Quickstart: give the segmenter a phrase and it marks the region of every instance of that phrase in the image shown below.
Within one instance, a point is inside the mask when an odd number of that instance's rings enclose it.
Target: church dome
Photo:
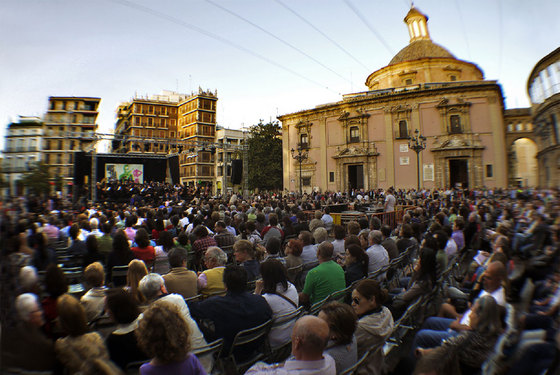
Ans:
[[[420,39],[412,42],[396,54],[388,64],[391,65],[403,62],[417,60],[425,58],[456,58],[448,50],[428,39]]]

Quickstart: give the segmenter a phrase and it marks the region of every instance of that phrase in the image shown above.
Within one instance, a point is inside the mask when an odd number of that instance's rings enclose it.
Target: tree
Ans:
[[[278,190],[282,189],[283,184],[282,159],[282,141],[280,137],[280,132],[281,128],[278,121],[271,122],[264,124],[262,120],[258,124],[251,127],[248,142],[248,167],[249,189]]]
[[[20,179],[21,183],[27,188],[30,193],[38,195],[49,195],[51,188],[50,179],[50,175],[48,166],[41,162],[37,162],[39,163],[34,163],[30,170]]]

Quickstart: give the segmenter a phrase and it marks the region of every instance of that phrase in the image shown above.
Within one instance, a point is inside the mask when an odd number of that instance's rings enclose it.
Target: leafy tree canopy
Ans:
[[[281,190],[283,185],[282,177],[282,151],[281,128],[278,121],[263,123],[262,119],[258,124],[251,127],[248,141],[248,166],[249,188],[254,189],[256,188],[266,190]]]
[[[48,167],[44,163],[40,162],[34,164],[28,172],[24,175],[20,181],[26,187],[27,187],[30,193],[38,195],[48,195],[51,189],[50,182],[49,184],[50,175]]]

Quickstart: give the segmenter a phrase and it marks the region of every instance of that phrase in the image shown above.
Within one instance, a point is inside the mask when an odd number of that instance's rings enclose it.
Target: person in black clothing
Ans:
[[[116,329],[106,338],[106,343],[109,354],[111,360],[121,368],[125,370],[128,363],[144,360],[149,360],[148,356],[139,349],[135,335],[135,322],[139,315],[140,311],[131,294],[122,288],[116,288],[106,291],[106,305],[110,316],[118,325]]]
[[[103,263],[105,262],[104,255],[100,254],[98,250],[97,237],[93,235],[89,235],[86,239],[86,244],[87,252],[84,257],[82,265],[85,269],[88,265],[97,261]]]
[[[235,265],[230,265],[225,268],[223,279],[227,290],[226,296],[215,296],[201,302],[189,302],[189,307],[191,315],[202,329],[204,335],[207,342],[213,341],[219,338],[225,338],[222,353],[227,354],[229,351],[235,336],[239,331],[259,326],[272,318],[272,311],[265,299],[261,296],[247,292],[247,273],[243,267]],[[241,360],[245,359],[257,348],[260,343],[254,345],[247,345],[234,352],[236,359]],[[213,329],[203,328],[213,326]]]
[[[345,270],[346,284],[347,286],[358,280],[359,280],[367,276],[368,270],[369,258],[366,252],[358,245],[354,244],[350,244],[346,249],[345,266]]]
[[[134,253],[130,249],[127,237],[123,230],[118,230],[113,240],[113,250],[109,255],[107,261],[107,284],[111,282],[112,276],[112,268],[115,266],[128,265],[131,260],[135,259]]]

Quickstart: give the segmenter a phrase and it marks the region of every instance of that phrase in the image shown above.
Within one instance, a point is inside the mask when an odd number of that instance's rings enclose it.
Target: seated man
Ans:
[[[235,265],[230,265],[225,268],[223,279],[228,293],[224,296],[215,296],[201,302],[195,302],[189,303],[190,310],[194,318],[198,321],[200,326],[213,327],[204,331],[206,339],[210,342],[220,338],[224,338],[224,345],[222,353],[227,354],[235,336],[239,331],[259,326],[272,318],[272,311],[265,299],[261,296],[247,292],[247,273],[243,267]],[[248,345],[235,353],[237,360],[242,360],[248,357],[256,347]]]
[[[300,304],[304,305],[308,303],[313,304],[322,300],[332,293],[343,289],[346,287],[344,271],[341,266],[332,260],[333,252],[333,246],[330,242],[326,241],[319,245],[317,252],[317,257],[319,261],[319,265],[309,271],[306,277],[303,291],[299,294]]]
[[[12,367],[32,371],[52,371],[55,366],[56,357],[54,347],[54,343],[42,332],[41,328],[45,323],[42,310],[36,295],[30,293],[26,293],[18,296],[15,301],[15,309],[19,319],[15,327],[6,329],[3,326],[1,358],[2,356],[2,368],[8,368]]]
[[[281,374],[332,375],[336,374],[336,367],[334,359],[327,354],[322,354],[329,338],[329,328],[326,322],[318,317],[308,315],[299,319],[295,324],[291,334],[292,344],[292,350],[293,358],[288,359],[284,364],[275,364],[269,365],[259,362],[249,369],[245,374]]]
[[[103,314],[105,306],[105,291],[108,289],[104,286],[105,274],[103,266],[100,262],[94,262],[86,267],[84,271],[84,276],[87,286],[91,288],[81,297],[80,301],[86,312],[88,322],[92,322]]]
[[[446,315],[455,317],[457,319],[438,317],[431,317],[426,320],[422,328],[415,336],[412,347],[413,352],[418,348],[432,348],[440,345],[442,341],[450,337],[457,336],[462,330],[471,330],[470,321],[471,311],[470,307],[464,314],[458,314],[452,306],[448,304],[443,304],[441,311]],[[484,288],[476,298],[479,298],[490,294],[496,301],[499,306],[505,306],[505,292],[502,283],[506,276],[506,270],[504,264],[498,261],[494,261],[488,267],[483,278],[483,284]]]
[[[197,277],[196,273],[186,268],[187,262],[187,250],[181,247],[175,247],[170,250],[168,254],[168,259],[170,267],[171,267],[170,272],[163,276],[167,288],[170,293],[175,293],[179,294],[186,299],[195,296],[197,293]]]
[[[206,251],[203,259],[207,269],[199,274],[197,284],[198,282],[198,292],[206,296],[217,294],[225,292],[225,286],[223,280],[223,275],[226,263],[227,263],[227,255],[219,247],[211,246]]]
[[[228,231],[226,225],[224,221],[217,221],[215,225],[215,232],[214,239],[216,242],[218,247],[227,247],[232,246],[235,242],[235,236]]]

